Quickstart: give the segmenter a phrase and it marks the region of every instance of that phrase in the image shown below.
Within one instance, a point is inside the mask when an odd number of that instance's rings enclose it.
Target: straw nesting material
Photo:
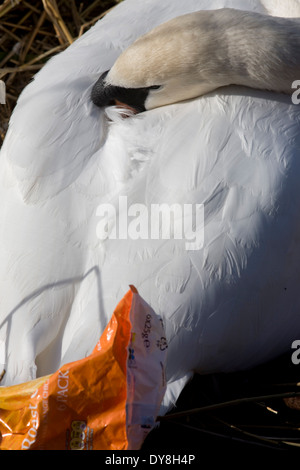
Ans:
[[[5,83],[6,91],[5,104],[0,104],[0,146],[1,146],[6,133],[10,117],[18,97],[23,89],[30,81],[35,73],[42,68],[49,58],[66,48],[92,26],[121,0],[97,0],[93,1],[83,0],[34,0],[30,1],[20,0],[5,0],[0,7],[0,78],[2,82],[1,91]]]

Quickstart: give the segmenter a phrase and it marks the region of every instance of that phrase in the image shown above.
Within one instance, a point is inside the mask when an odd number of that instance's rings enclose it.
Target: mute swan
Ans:
[[[92,100],[99,106],[104,106],[116,101],[127,104],[136,111],[142,111],[203,95],[225,85],[243,85],[259,89],[265,89],[292,94],[291,85],[300,74],[300,20],[272,17],[252,12],[225,8],[216,10],[193,12],[168,21],[138,39],[122,53],[110,70],[103,73],[92,90]]]
[[[90,98],[92,88],[98,77],[113,66],[120,54],[138,38],[160,24],[179,16],[199,10],[233,8],[272,14],[271,5],[258,0],[164,0],[128,0],[123,2],[64,52],[48,62],[22,94],[14,111],[0,157],[0,362],[6,370],[1,385],[10,385],[53,372],[62,364],[85,356],[93,350],[117,303],[127,291],[129,284],[135,285],[142,297],[163,317],[169,343],[166,370],[168,386],[161,412],[171,406],[195,370],[202,373],[240,370],[259,364],[287,351],[300,334],[300,307],[299,288],[300,262],[299,186],[300,160],[299,108],[285,95],[232,86],[190,101],[157,108],[124,120],[117,109],[108,108],[109,120],[103,109],[95,106]],[[117,216],[110,226],[112,233],[119,220],[138,207],[149,209],[155,204],[164,204],[167,208],[176,203],[194,208],[198,203],[204,206],[204,242],[195,249],[187,249],[186,240],[174,237],[153,239],[128,236],[100,238],[99,233],[99,207],[113,207]],[[285,2],[287,13],[298,15],[299,2]]]

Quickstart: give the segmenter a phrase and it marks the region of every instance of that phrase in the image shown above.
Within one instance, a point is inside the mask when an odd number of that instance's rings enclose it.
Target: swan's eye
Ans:
[[[152,89],[158,89],[162,86],[158,85],[152,85],[154,86],[150,86],[147,88]]]

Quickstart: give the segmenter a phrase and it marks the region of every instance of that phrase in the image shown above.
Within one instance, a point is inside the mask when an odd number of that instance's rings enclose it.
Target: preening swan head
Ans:
[[[292,82],[300,77],[300,24],[298,19],[275,18],[256,13],[225,8],[220,10],[201,11],[181,16],[162,24],[138,39],[121,54],[111,69],[103,73],[93,87],[91,96],[94,103],[99,106],[118,104],[139,112],[204,95],[220,87],[234,84],[286,93],[291,93]]]

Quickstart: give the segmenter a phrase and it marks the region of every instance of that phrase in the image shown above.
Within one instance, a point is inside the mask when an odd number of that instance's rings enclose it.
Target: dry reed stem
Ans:
[[[67,42],[70,44],[73,42],[73,38],[68,29],[60,14],[58,6],[55,0],[42,0],[45,10],[51,20],[56,31],[60,43],[63,44]]]
[[[10,0],[4,0],[3,4],[0,7],[0,18],[5,15],[18,4],[23,0],[17,0],[14,2]]]

